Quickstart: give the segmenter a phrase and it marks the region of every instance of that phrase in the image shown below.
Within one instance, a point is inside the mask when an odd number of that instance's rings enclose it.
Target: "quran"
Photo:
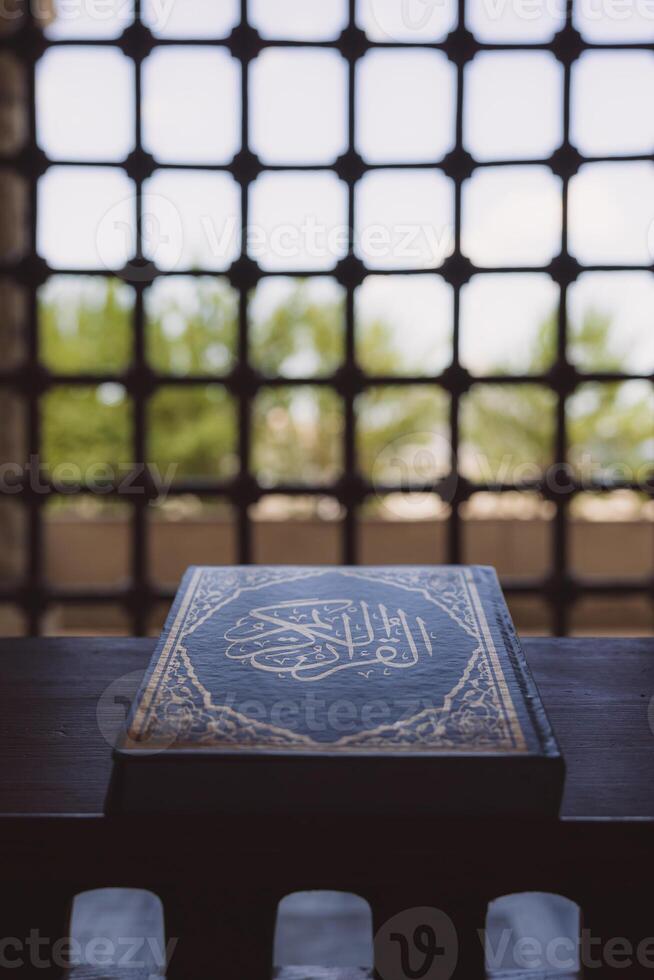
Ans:
[[[563,762],[515,632],[494,569],[480,566],[238,566],[190,568],[186,573],[114,755],[114,772],[107,806],[120,812],[328,811],[404,813],[418,808],[436,813],[557,813],[563,786]]]

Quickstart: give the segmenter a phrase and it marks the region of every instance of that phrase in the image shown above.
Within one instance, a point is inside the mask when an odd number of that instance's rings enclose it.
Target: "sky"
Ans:
[[[133,65],[117,50],[79,47],[49,50],[37,66],[37,135],[51,159],[81,161],[77,167],[54,167],[40,180],[38,246],[53,268],[119,268],[133,248],[133,186],[118,167],[84,168],[85,160],[119,164],[134,146]],[[224,49],[167,47],[153,52],[144,64],[143,144],[159,161],[198,164],[229,162],[240,145],[240,67]],[[346,147],[346,77],[344,60],[329,50],[268,49],[250,65],[250,144],[265,164],[330,164]],[[394,49],[368,52],[357,67],[356,148],[369,163],[420,162],[440,157],[454,145],[455,69],[438,51]],[[480,160],[546,157],[561,141],[562,68],[548,52],[496,52],[479,54],[465,69],[464,145]],[[546,264],[560,249],[560,181],[544,166],[483,168],[464,184],[462,248],[481,266]],[[452,249],[453,185],[438,169],[407,172],[383,170],[364,176],[356,189],[356,250],[371,268],[434,268]],[[333,173],[262,173],[250,190],[250,248],[263,268],[281,275],[292,269],[328,271],[342,254],[346,191]],[[146,186],[146,247],[162,268],[173,270],[199,264],[217,272],[227,267],[239,251],[239,189],[229,174],[178,171],[156,172]],[[588,163],[572,181],[570,191],[570,249],[582,263],[651,263],[654,253],[654,163]],[[652,153],[654,146],[654,53],[587,51],[573,68],[571,139],[585,154]],[[537,326],[556,306],[558,290],[547,275],[476,275],[462,292],[462,361],[477,374],[503,359],[521,371]],[[369,276],[356,295],[358,316],[385,316],[407,351],[407,359],[427,371],[440,370],[451,332],[452,292],[440,277],[426,272],[418,276]],[[612,342],[632,369],[654,371],[654,277],[648,273],[585,273],[570,289],[570,312],[575,323],[592,307],[613,316]],[[436,40],[454,26],[454,0],[361,0],[358,22],[372,40]],[[467,22],[481,40],[510,42],[547,40],[561,26],[561,0],[474,0]],[[344,25],[346,0],[249,0],[250,19],[264,36],[320,40],[336,36]],[[231,0],[147,0],[144,14],[158,37],[224,36],[235,24],[239,5]],[[579,0],[575,22],[589,40],[654,41],[654,1]],[[47,31],[52,38],[116,37],[129,19],[127,0],[59,0],[60,17]],[[261,286],[260,307],[281,294],[274,284]]]

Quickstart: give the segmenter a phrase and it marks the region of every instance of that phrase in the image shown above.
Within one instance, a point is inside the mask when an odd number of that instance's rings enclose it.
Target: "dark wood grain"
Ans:
[[[111,768],[111,748],[100,732],[97,717],[98,701],[111,683],[124,677],[118,693],[125,698],[135,689],[155,645],[152,640],[75,638],[50,640],[4,640],[0,645],[0,771],[4,774],[0,791],[0,813],[101,814]],[[523,644],[566,760],[567,776],[562,816],[599,818],[654,817],[654,737],[648,721],[648,704],[654,692],[654,641],[599,639],[564,640],[528,639]]]
[[[649,639],[529,639],[523,641],[529,662],[539,687],[566,761],[567,775],[562,814],[568,817],[654,817],[654,734],[648,720],[649,701],[654,695],[654,641]]]
[[[149,640],[76,639],[6,640],[0,642],[0,770],[3,776],[0,792],[0,813],[101,813],[111,766],[111,748],[100,732],[97,719],[98,701],[111,683],[121,677],[126,678],[126,689],[134,690],[152,652],[153,642]]]
[[[0,863],[3,869],[0,910],[16,935],[27,935],[36,918],[30,895],[44,896],[43,922],[56,921],[74,895],[87,889],[113,887],[146,888],[165,899],[167,920],[189,934],[193,903],[206,914],[225,909],[239,926],[226,932],[237,937],[244,922],[270,923],[270,911],[285,894],[313,889],[350,891],[369,901],[376,924],[403,909],[433,905],[463,919],[466,932],[482,927],[485,904],[500,895],[533,891],[561,893],[587,909],[587,921],[605,940],[619,934],[643,938],[648,927],[642,912],[649,907],[654,861],[653,737],[648,721],[648,705],[654,686],[654,642],[633,640],[528,640],[524,646],[569,767],[562,819],[434,819],[412,809],[409,799],[404,819],[377,819],[372,801],[369,819],[352,821],[294,815],[262,821],[259,814],[246,812],[201,818],[106,817],[102,810],[111,768],[111,744],[99,731],[97,712],[104,691],[118,680],[117,718],[129,701],[153,649],[152,640],[51,640],[5,641],[0,650]],[[271,931],[265,925],[262,950],[251,980],[266,980]],[[479,980],[479,955],[474,962],[462,961],[454,980]],[[224,980],[242,980],[243,974],[221,963]],[[192,975],[193,949],[186,944],[185,975]],[[206,948],[198,960],[206,966],[211,958]],[[345,973],[346,980],[362,980],[353,970]],[[652,973],[631,969],[630,978]],[[600,968],[597,978],[615,975]],[[328,979],[345,980],[339,970]]]

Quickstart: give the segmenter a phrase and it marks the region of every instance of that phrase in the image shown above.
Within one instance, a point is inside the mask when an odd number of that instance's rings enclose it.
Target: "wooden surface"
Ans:
[[[0,913],[5,935],[24,936],[37,927],[43,935],[63,935],[72,896],[93,888],[147,888],[163,900],[168,935],[180,937],[168,980],[210,975],[220,948],[222,980],[269,980],[272,967],[272,941],[277,905],[286,894],[316,889],[352,892],[371,904],[374,932],[404,909],[436,906],[456,921],[461,954],[453,980],[478,980],[484,973],[478,936],[488,903],[498,896],[535,891],[562,894],[582,907],[585,927],[605,940],[618,935],[636,943],[653,934],[649,914],[654,870],[654,737],[647,717],[654,688],[654,642],[647,640],[528,640],[523,644],[569,768],[561,819],[432,819],[407,806],[407,819],[383,820],[376,816],[372,799],[370,817],[351,821],[293,816],[264,821],[255,813],[201,818],[104,817],[102,810],[111,768],[111,737],[101,733],[111,715],[115,724],[127,708],[155,644],[149,640],[63,639],[6,641],[0,645],[0,857],[3,874]],[[364,980],[360,973],[299,968],[281,973],[284,979]],[[651,970],[631,968],[629,978],[651,977]],[[593,974],[600,980],[616,974],[602,967]],[[33,980],[49,980],[50,971],[39,971]],[[82,972],[75,980],[100,980]]]
[[[123,678],[112,698],[129,700],[154,648],[154,641],[127,639],[4,640],[0,645],[0,771],[4,774],[0,791],[0,814],[101,814],[111,767],[111,748],[98,728],[98,701],[111,683]],[[654,737],[648,721],[648,704],[654,692],[654,640],[583,639],[575,640],[527,639],[523,644],[567,763],[567,777],[562,816],[602,818],[654,817]]]

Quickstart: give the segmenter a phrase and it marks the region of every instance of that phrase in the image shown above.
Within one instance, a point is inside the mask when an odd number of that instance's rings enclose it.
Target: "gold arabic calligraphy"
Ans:
[[[229,644],[226,654],[231,659],[249,663],[257,669],[302,681],[317,681],[344,670],[355,670],[366,679],[379,667],[387,676],[395,669],[407,669],[418,663],[420,655],[433,656],[433,634],[429,634],[425,621],[417,615],[412,621],[402,608],[391,612],[384,604],[373,605],[347,597],[328,600],[315,599],[286,601],[253,609],[226,632],[225,637]]]

